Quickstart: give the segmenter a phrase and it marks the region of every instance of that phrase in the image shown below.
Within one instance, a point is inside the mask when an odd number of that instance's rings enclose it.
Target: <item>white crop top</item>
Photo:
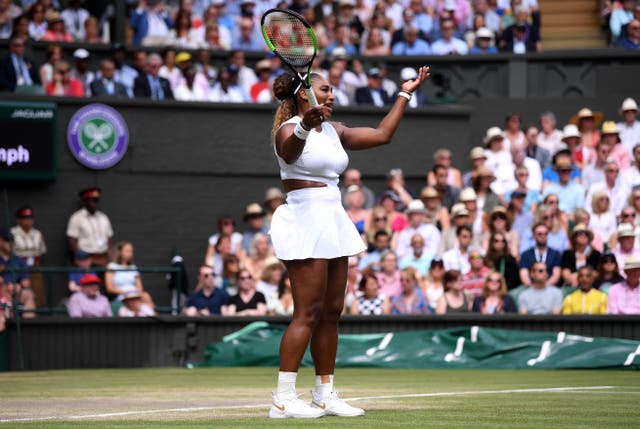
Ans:
[[[342,145],[335,129],[329,122],[323,122],[321,132],[312,129],[307,139],[305,146],[299,158],[291,164],[287,164],[277,153],[274,143],[274,150],[280,169],[281,180],[290,179],[310,180],[337,186],[340,174],[345,170],[348,164],[348,156]],[[302,120],[296,115],[282,124],[296,124]]]

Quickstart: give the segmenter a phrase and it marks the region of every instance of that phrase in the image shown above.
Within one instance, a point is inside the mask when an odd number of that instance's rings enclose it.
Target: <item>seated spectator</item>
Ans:
[[[268,103],[272,101],[273,99],[270,86],[271,68],[271,63],[267,58],[256,62],[255,72],[258,77],[258,81],[251,86],[250,91],[250,95],[253,102]]]
[[[628,183],[632,186],[632,192],[634,188],[640,189],[640,139],[639,142],[633,148],[633,163],[630,168],[627,172],[628,178]],[[635,204],[631,201],[630,204],[632,206]]]
[[[380,292],[386,297],[390,297],[396,295],[401,292],[400,271],[398,267],[396,254],[392,250],[388,250],[382,253],[379,264],[376,269],[373,270],[374,275],[377,277],[380,288]],[[371,270],[363,270],[363,273],[373,272]]]
[[[505,52],[520,54],[542,51],[542,44],[538,28],[528,22],[529,18],[529,10],[523,6],[516,9],[516,20],[514,24],[509,27],[504,31],[501,43],[501,49]]]
[[[156,314],[153,308],[149,304],[142,302],[142,295],[136,291],[126,292],[122,297],[122,306],[118,310],[118,317],[146,317],[155,316]]]
[[[485,214],[484,221],[486,230],[483,234],[482,241],[482,247],[486,253],[487,249],[488,251],[490,236],[496,233],[501,233],[506,237],[508,250],[511,255],[515,258],[519,258],[519,237],[516,231],[511,228],[511,224],[512,220],[510,219],[506,208],[501,205],[497,205],[490,212]]]
[[[375,270],[379,269],[379,264],[383,253],[387,252],[390,248],[390,234],[385,230],[378,230],[374,235],[372,246],[370,246],[366,254],[362,255],[359,262],[359,268],[361,271],[368,270]]]
[[[409,223],[400,233],[394,236],[391,247],[401,258],[408,254],[412,253],[410,242],[413,235],[417,233],[423,236],[425,243],[425,252],[435,256],[439,247],[440,233],[434,224],[426,222],[426,212],[424,204],[419,200],[413,200],[407,208],[406,213]]]
[[[376,202],[376,198],[374,193],[362,180],[362,174],[357,168],[349,168],[343,172],[342,182],[340,187],[343,206],[346,206],[344,199],[348,189],[352,185],[357,185],[365,195],[365,199],[364,208],[371,209],[373,208]]]
[[[90,16],[89,12],[86,9],[82,8],[82,0],[70,0],[68,3],[68,7],[63,10],[60,15],[64,22],[67,31],[75,41],[84,41],[86,37],[85,27],[86,21]]]
[[[602,255],[602,256],[597,268],[596,276],[593,287],[607,294],[611,286],[624,281],[624,277],[620,273],[620,268],[614,254],[608,251]]]
[[[80,40],[84,43],[97,44],[104,44],[110,42],[105,34],[101,35],[98,18],[91,16],[85,20],[84,25],[84,37]]]
[[[416,272],[412,267],[401,270],[401,283],[402,287],[400,293],[392,296],[390,302],[391,314],[427,314],[431,312],[423,295],[417,284]]]
[[[94,81],[96,76],[94,72],[90,70],[91,64],[91,55],[85,48],[80,48],[73,51],[74,62],[71,73],[71,77],[78,80],[82,83],[85,95],[90,95],[90,84]]]
[[[595,184],[587,191],[586,201],[585,203],[588,210],[593,205],[593,195],[602,193],[606,194],[609,200],[609,210],[615,214],[620,213],[623,208],[627,205],[630,189],[625,176],[620,174],[620,168],[615,161],[610,160],[606,163],[604,168],[605,176],[605,180]]]
[[[441,203],[447,210],[448,213],[454,204],[456,204],[459,200],[460,189],[458,186],[450,184],[450,160],[447,164],[442,164],[436,163],[432,169],[431,173],[433,178],[433,186],[436,190],[438,192]],[[460,176],[459,171],[453,175]],[[458,183],[462,181],[459,179]]]
[[[595,112],[586,107],[579,110],[578,113],[570,118],[569,125],[577,126],[581,137],[581,143],[588,149],[594,148],[600,139],[600,132],[597,128],[604,118],[603,112]],[[566,137],[563,136],[563,140],[568,144]],[[568,129],[565,126],[565,131]]]
[[[583,209],[577,209],[574,213],[573,224],[579,224],[590,225],[590,216],[589,212]],[[591,229],[592,233],[594,237],[590,244],[592,248],[602,253],[605,249],[604,248],[604,243],[600,234],[598,230]]]
[[[252,18],[248,17],[241,17],[237,28],[232,33],[232,49],[236,50],[251,51],[265,51],[266,49],[265,44],[259,29],[255,24]]]
[[[411,247],[413,251],[412,253],[404,256],[399,262],[399,268],[404,269],[408,267],[415,269],[420,276],[427,276],[431,262],[434,256],[425,252],[425,242],[423,237],[418,232],[411,237]]]
[[[544,279],[549,284],[554,285],[558,284],[561,278],[561,260],[562,256],[560,252],[552,248],[547,245],[549,232],[549,227],[543,223],[536,223],[532,229],[535,245],[522,253],[520,258],[519,269],[521,285],[531,286],[533,282],[530,276],[530,273],[535,263],[540,262],[544,263],[547,274]]]
[[[230,254],[226,254],[223,258],[223,264],[222,271],[215,279],[215,286],[224,290],[230,295],[233,295],[237,293],[238,279],[238,275],[240,268],[240,260],[236,255]]]
[[[554,113],[550,111],[546,111],[540,115],[540,131],[537,138],[537,147],[546,151],[542,156],[539,156],[528,147],[527,150],[527,156],[536,159],[540,164],[541,169],[544,170],[549,166],[551,154],[555,154],[559,150],[562,139],[562,131],[556,128],[557,121]]]
[[[169,46],[162,51],[163,64],[158,71],[158,76],[165,78],[170,82],[171,87],[174,92],[177,87],[179,82],[183,79],[182,70],[178,65],[176,48],[172,46]],[[191,60],[191,54],[184,52],[180,52],[181,60]]]
[[[469,51],[470,54],[497,54],[498,50],[494,44],[494,33],[489,29],[485,27],[480,27],[475,33],[475,44]]]
[[[289,316],[293,315],[294,305],[290,278],[287,271],[282,276],[278,288],[277,300],[267,301],[267,311],[269,315],[276,316],[278,315],[283,316]],[[355,267],[357,272],[357,261],[354,266],[350,261],[350,271],[352,271],[352,267]],[[345,295],[345,300],[347,299]]]
[[[474,299],[472,307],[473,312],[484,314],[492,314],[513,313],[517,312],[517,307],[511,296],[508,294],[505,279],[501,274],[495,271],[490,271],[482,284],[481,294]]]
[[[235,230],[235,222],[232,216],[228,215],[223,215],[217,219],[217,232],[213,234],[209,237],[207,251],[204,259],[206,265],[210,265],[213,266],[214,262],[214,256],[216,252],[215,248],[221,235],[225,235],[230,237],[230,254],[238,255],[242,249],[242,241],[243,235]]]
[[[548,280],[548,269],[544,262],[534,262],[529,271],[529,277],[531,280],[530,286],[518,295],[518,308],[520,314],[560,314],[562,310],[562,305],[563,299],[562,292],[550,282]]]
[[[381,195],[379,202],[379,205],[385,209],[388,220],[392,233],[396,233],[404,229],[408,223],[406,216],[397,208],[403,204],[397,195],[394,191],[388,190]]]
[[[15,20],[23,14],[21,8],[16,5],[11,1],[4,0],[0,2],[0,39],[8,39],[12,36],[14,24]]]
[[[368,247],[371,248],[374,246],[376,232],[381,230],[386,232],[391,237],[392,232],[388,216],[386,211],[384,207],[380,206],[376,206],[371,209],[371,213],[370,218],[368,224],[368,228],[365,232],[366,240]]]
[[[465,292],[471,299],[473,299],[481,295],[482,291],[482,285],[484,284],[486,276],[490,273],[490,269],[484,265],[484,258],[480,249],[473,249],[469,251],[468,262],[469,260],[470,269],[467,273],[463,274],[462,281]]]
[[[604,191],[597,191],[591,197],[591,214],[589,228],[600,232],[602,239],[605,243],[609,243],[613,236],[615,235],[617,223],[615,214],[611,209],[610,199],[608,194]]]
[[[464,290],[461,273],[457,270],[449,270],[445,272],[443,280],[444,286],[444,292],[442,296],[438,301],[436,309],[436,314],[461,313],[466,313],[470,311],[472,302],[471,301]]]
[[[617,48],[621,48],[629,50],[636,50],[640,49],[640,20],[634,19],[627,26],[628,33],[626,37],[621,38],[615,45]]]
[[[388,55],[390,52],[392,36],[388,29],[390,28],[390,24],[383,13],[376,11],[369,22],[369,29],[366,30],[361,34],[360,51],[363,55]],[[386,54],[372,53],[377,51],[377,50],[367,54],[367,45],[370,40],[378,40],[373,46],[383,46],[385,47],[380,49],[383,53],[386,48]],[[379,32],[381,36],[371,36],[375,32]],[[382,44],[378,39],[382,38]]]
[[[242,250],[250,253],[254,238],[258,233],[266,234],[268,231],[265,226],[264,219],[266,215],[261,205],[257,203],[251,203],[246,208],[245,214],[243,218],[244,222],[248,224],[248,229],[243,233],[242,244]]]
[[[37,41],[41,40],[43,36],[47,29],[47,22],[45,19],[45,9],[44,5],[39,2],[32,4],[27,13],[29,20],[29,35],[32,39]]]
[[[227,300],[225,305],[220,309],[223,316],[257,316],[266,315],[267,309],[266,299],[264,294],[256,290],[254,280],[250,272],[245,269],[241,269],[238,276],[239,283],[237,295],[230,296]]]
[[[174,95],[175,99],[181,101],[208,101],[208,95],[198,86],[194,85],[197,74],[194,65],[187,66],[182,72],[185,79],[175,88]]]
[[[542,184],[542,174],[537,161],[531,158],[525,157],[525,153],[524,149],[518,148],[512,148],[512,154],[514,161],[514,180],[509,185],[505,194],[505,202],[509,203],[511,199],[511,194],[516,191],[523,193],[525,197],[523,209],[526,212],[535,212],[538,203],[540,199],[540,191]],[[517,160],[523,160],[519,166]]]
[[[443,280],[445,271],[443,261],[438,258],[434,258],[431,262],[428,274],[421,279],[420,284],[423,294],[432,312],[435,312],[438,302],[444,291],[444,285]]]
[[[23,260],[15,255],[11,250],[11,242],[12,238],[10,232],[3,228],[0,232],[0,277],[2,277],[2,282],[7,291],[9,297],[17,296],[20,303],[24,310],[23,317],[27,318],[31,318],[36,316],[34,311],[36,307],[35,295],[31,288],[31,284],[27,266]]]
[[[162,58],[157,53],[151,53],[146,59],[146,63],[144,67],[144,72],[136,77],[134,81],[133,92],[136,98],[150,98],[154,100],[162,100],[174,98],[172,89],[168,80],[159,76],[159,70],[162,65]]]
[[[121,301],[125,293],[135,291],[142,295],[143,302],[153,307],[154,305],[151,297],[144,289],[140,275],[134,262],[134,251],[133,244],[129,242],[123,241],[116,245],[113,261],[107,265],[108,271],[105,272],[105,285],[107,293]]]
[[[392,101],[387,92],[383,90],[382,83],[383,79],[379,68],[376,67],[368,69],[367,73],[367,86],[358,88],[356,89],[355,98],[357,104],[372,105],[379,107],[381,107],[386,104],[391,104]]]
[[[139,3],[136,9],[132,12],[129,25],[133,32],[133,43],[137,45],[160,45],[165,44],[173,24],[171,17],[160,0],[144,0]]]
[[[468,52],[468,46],[464,41],[458,38],[454,37],[455,31],[455,24],[453,20],[446,20],[440,23],[440,30],[442,34],[442,38],[439,39],[432,43],[431,50],[434,55],[466,55]]]
[[[47,84],[45,90],[48,95],[78,97],[82,97],[85,95],[82,83],[78,80],[71,77],[71,67],[66,61],[57,61],[54,65],[53,80]]]
[[[431,49],[428,42],[418,37],[419,32],[417,27],[409,25],[404,28],[403,34],[404,36],[403,40],[396,42],[392,47],[392,55],[401,55],[405,56],[414,55],[427,55],[431,54]]]
[[[364,208],[364,205],[366,196],[364,192],[360,189],[358,185],[351,185],[347,190],[343,200],[345,204],[345,211],[355,226],[360,235],[366,240],[365,232],[370,228],[368,223],[371,216],[371,210]]]
[[[405,29],[408,27],[415,26],[418,30],[418,37],[423,40],[428,41],[433,27],[433,17],[429,14],[425,12],[425,8],[421,0],[414,0],[410,2],[409,6],[404,9],[402,13],[403,22],[401,26],[396,29],[393,33],[391,43],[392,46],[401,41],[405,38]]]
[[[622,142],[634,155],[635,153],[635,148],[640,142],[640,121],[637,120],[638,110],[638,105],[633,98],[627,97],[622,103],[620,107],[619,112],[623,119],[623,120],[617,123],[618,128]],[[638,8],[640,12],[640,5]],[[636,157],[636,163],[638,160]]]
[[[438,250],[438,254],[442,254],[456,247],[457,241],[456,232],[458,227],[464,225],[469,225],[471,224],[468,210],[465,207],[464,203],[456,203],[451,210],[451,216],[452,224],[447,228],[443,228],[440,244]]]
[[[505,234],[497,232],[490,236],[488,247],[485,258],[485,264],[488,268],[500,273],[505,279],[508,290],[511,290],[519,286],[521,283],[518,270],[518,261],[509,253]]]
[[[480,166],[474,173],[472,179],[472,184],[475,195],[475,199],[479,212],[483,214],[489,212],[502,203],[501,199],[497,193],[493,191],[491,184],[495,180],[495,176],[492,170],[485,166]],[[468,206],[467,209],[471,212]],[[467,199],[468,202],[471,199]]]
[[[523,239],[529,235],[530,235],[531,228],[534,222],[534,214],[530,211],[524,211],[526,196],[527,196],[523,191],[516,190],[510,194],[510,200],[507,207],[507,217],[512,219],[511,229],[519,236],[519,252],[523,249]],[[519,254],[517,256],[519,259]]]
[[[584,166],[582,170],[581,181],[583,187],[587,192],[594,184],[605,181],[604,169],[609,159],[612,147],[610,142],[604,140],[600,140],[595,147],[595,157],[592,162]]]
[[[575,288],[579,286],[579,274],[578,269],[584,266],[588,266],[595,270],[600,262],[602,255],[596,250],[591,248],[590,243],[593,238],[593,234],[587,226],[583,224],[577,224],[571,232],[571,249],[564,251],[561,264],[563,285],[564,284]]]
[[[241,87],[234,83],[234,79],[237,80],[237,68],[227,67],[223,67],[218,74],[217,83],[214,85],[209,94],[209,101],[216,102],[224,102],[239,103],[250,102],[249,96],[245,94]]]
[[[564,156],[556,158],[554,167],[560,180],[556,183],[551,183],[544,188],[543,196],[553,193],[559,196],[559,210],[568,213],[573,213],[576,209],[585,207],[585,202],[584,191],[581,185],[571,180],[573,165],[569,157]]]
[[[629,223],[622,223],[618,225],[617,232],[618,247],[613,250],[613,254],[615,255],[618,264],[621,268],[624,267],[626,260],[632,257],[636,258],[640,258],[640,249],[635,248],[635,229],[633,225]],[[623,274],[622,269],[619,274]]]
[[[465,172],[462,177],[463,187],[462,189],[467,188],[472,186],[472,176],[474,172],[480,167],[484,165],[487,159],[484,149],[478,146],[477,147],[473,147],[469,153],[469,159],[471,163],[471,169]]]
[[[194,49],[203,47],[204,42],[201,37],[201,33],[192,27],[191,15],[186,9],[179,9],[176,15],[173,28],[167,33],[165,43],[175,46],[182,49]]]
[[[401,168],[391,168],[387,174],[386,187],[382,197],[389,195],[385,193],[390,192],[396,196],[396,209],[401,211],[406,209],[406,208],[414,199],[413,194],[409,189],[405,180],[404,173]],[[393,220],[392,223],[392,228],[395,232],[397,230],[393,226]],[[381,197],[381,206],[383,202]]]
[[[54,67],[55,63],[62,60],[63,54],[62,47],[57,43],[50,43],[46,48],[45,59],[45,63],[41,65],[38,72],[40,79],[41,84],[45,89],[49,83],[53,81],[54,73]]]
[[[626,171],[631,165],[631,160],[629,148],[623,144],[620,136],[620,132],[617,125],[614,121],[604,121],[601,128],[601,142],[607,142],[612,147],[609,155],[609,159],[615,162],[621,170]]]
[[[349,56],[354,56],[358,54],[358,48],[351,42],[350,37],[350,28],[346,25],[342,24],[338,24],[335,28],[334,40],[330,42],[325,49],[325,54],[329,56],[333,54],[334,50],[338,48],[344,49],[345,54]]]
[[[97,275],[95,272],[91,271],[91,262],[92,262],[90,254],[81,250],[75,251],[74,260],[74,265],[79,269],[69,273],[68,289],[68,293],[71,294],[80,291],[80,281],[82,277],[86,274],[90,274]]]
[[[623,269],[627,280],[611,286],[608,293],[607,314],[640,314],[640,287],[638,287],[640,282],[640,258],[633,256],[626,259]]]
[[[113,97],[128,98],[127,88],[121,83],[114,79],[115,73],[115,63],[110,59],[103,59],[100,66],[101,77],[94,80],[90,85],[90,92],[92,96],[100,96]]]
[[[226,304],[229,296],[225,291],[214,286],[214,273],[212,266],[203,265],[199,268],[198,283],[194,293],[189,296],[186,307],[183,312],[186,316],[202,316],[217,315],[221,314],[221,307]]]
[[[66,30],[65,23],[61,16],[59,12],[55,11],[50,11],[45,14],[45,18],[47,22],[47,29],[42,36],[40,40],[48,42],[73,42],[73,37]]]
[[[568,315],[573,314],[607,314],[607,294],[600,291],[594,288],[594,281],[596,274],[595,270],[590,265],[586,265],[579,268],[577,274],[577,284],[578,290],[566,296],[563,301],[562,314]]]
[[[419,199],[424,203],[425,215],[424,223],[433,225],[438,230],[447,230],[451,225],[451,221],[448,208],[443,203],[440,192],[432,186],[427,186],[422,189]]]
[[[282,277],[285,271],[285,268],[282,262],[274,256],[267,258],[267,259],[260,275],[258,283],[255,287],[257,291],[262,293],[267,300],[272,299],[278,296],[278,288]],[[240,276],[242,271],[237,275]]]
[[[70,317],[112,317],[112,312],[111,307],[107,298],[100,294],[100,278],[93,274],[87,273],[82,276],[80,280],[80,290],[72,294],[67,303],[67,310]]]
[[[274,252],[267,235],[263,233],[258,233],[253,238],[248,254],[242,254],[241,259],[241,267],[249,269],[253,277],[258,278],[260,277],[265,267],[274,261],[274,257],[273,256]]]
[[[350,314],[355,315],[364,315],[368,316],[373,315],[377,315],[390,314],[390,306],[388,298],[382,293],[377,277],[371,273],[364,273],[360,281],[359,287],[361,295],[357,296],[350,309]]]
[[[534,217],[534,223],[539,222],[545,223],[549,230],[549,234],[548,238],[549,246],[561,252],[568,249],[570,244],[568,238],[568,218],[567,214],[559,209],[560,199],[557,194],[548,193],[543,200],[543,204],[539,205]]]
[[[408,103],[408,107],[413,108],[427,104],[427,97],[423,91],[418,87],[413,93],[411,98]],[[409,80],[415,80],[418,76],[417,71],[411,67],[405,67],[401,69],[400,76],[401,82],[403,83]]]
[[[465,274],[470,271],[469,256],[473,248],[471,247],[472,237],[472,231],[470,225],[462,225],[456,228],[456,235],[457,241],[456,246],[443,254],[442,257],[444,264],[445,270],[455,270],[460,271],[461,275]]]

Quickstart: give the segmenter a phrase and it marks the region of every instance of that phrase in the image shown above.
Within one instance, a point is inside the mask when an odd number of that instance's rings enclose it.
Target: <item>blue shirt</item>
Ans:
[[[491,46],[484,50],[476,46],[474,46],[474,47],[470,49],[469,54],[497,54],[498,52],[497,48],[495,46]]]
[[[556,194],[559,198],[559,208],[560,210],[570,214],[574,212],[578,208],[584,208],[585,202],[585,195],[582,186],[570,180],[565,186],[559,183],[551,183],[544,189],[543,198],[550,194]]]
[[[421,256],[416,259],[413,253],[405,256],[399,260],[398,265],[401,270],[409,266],[414,268],[423,275],[427,275],[429,270],[432,259],[432,256],[427,253],[423,252]]]
[[[392,50],[392,55],[427,55],[431,54],[431,49],[428,43],[421,39],[416,39],[413,45],[410,45],[403,41],[398,42],[393,45]]]
[[[210,314],[221,314],[221,305],[225,305],[229,296],[227,292],[218,288],[214,288],[212,295],[208,297],[205,295],[203,290],[198,291],[190,296],[187,303],[187,307],[194,307],[200,310],[208,308]]]
[[[547,181],[555,183],[559,183],[559,175],[555,170],[553,166],[549,166],[544,169],[542,179],[543,177],[543,181]],[[572,170],[570,176],[570,180],[572,181],[577,178],[581,178],[581,173],[580,169],[576,166],[572,164]]]
[[[10,254],[8,259],[4,259],[1,255],[0,258],[0,266],[4,266],[4,270],[1,274],[3,280],[5,284],[12,283],[16,283],[29,278],[28,267],[26,263],[20,258],[13,254]]]

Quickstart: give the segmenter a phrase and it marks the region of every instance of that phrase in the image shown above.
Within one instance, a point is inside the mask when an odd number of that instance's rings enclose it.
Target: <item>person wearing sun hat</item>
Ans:
[[[252,203],[247,205],[243,220],[248,224],[248,229],[243,233],[242,248],[247,252],[249,252],[251,248],[251,244],[255,235],[259,233],[267,234],[268,229],[265,227],[264,220],[266,213],[260,204],[256,203]]]
[[[405,211],[409,224],[398,234],[394,235],[391,246],[392,250],[397,254],[398,258],[401,258],[412,253],[411,240],[414,234],[418,233],[424,238],[425,244],[425,252],[436,256],[441,236],[440,232],[434,224],[426,222],[426,211],[424,203],[419,199],[415,199],[409,203]]]
[[[472,175],[475,170],[486,163],[487,157],[483,148],[479,146],[475,146],[477,147],[473,147],[469,153],[469,159],[471,163],[471,169],[462,174],[463,187],[470,187],[472,184]]]
[[[608,157],[616,162],[621,170],[627,170],[631,164],[631,157],[628,148],[622,144],[618,127],[614,121],[606,121],[602,123],[601,132],[601,141],[607,141],[611,146],[611,151]]]
[[[635,248],[635,229],[633,224],[624,222],[619,224],[617,228],[617,238],[618,244],[616,248],[611,251],[615,255],[620,271],[620,275],[625,275],[624,269],[625,261],[630,258],[640,258],[640,249]]]
[[[613,285],[609,290],[608,295],[607,314],[640,314],[640,256],[633,256],[627,257],[622,268],[626,277],[626,281]]]
[[[626,98],[620,107],[619,112],[623,119],[623,121],[617,123],[620,138],[624,146],[626,146],[630,153],[632,152],[634,147],[638,144],[640,144],[640,121],[637,120],[638,108],[636,101],[632,98]]]
[[[579,287],[579,276],[578,269],[580,265],[587,265],[594,269],[596,269],[601,258],[602,254],[590,246],[594,236],[592,231],[584,224],[577,224],[570,233],[571,249],[565,250],[562,255],[561,264],[561,274],[564,284],[574,287]]]
[[[10,232],[13,238],[13,251],[15,255],[23,260],[28,267],[37,267],[41,265],[41,258],[47,251],[43,234],[37,229],[33,227],[34,219],[34,211],[31,206],[25,205],[16,210],[15,216],[17,225],[11,228]],[[30,275],[31,279],[31,288],[35,295],[37,301],[37,305],[43,305],[45,297],[44,286],[44,279],[42,273],[33,271]]]
[[[582,143],[586,145],[586,147],[591,148],[595,147],[600,138],[598,128],[604,117],[603,113],[598,111],[595,112],[588,108],[584,107],[578,111],[575,115],[571,117],[569,123],[577,126],[582,136]]]

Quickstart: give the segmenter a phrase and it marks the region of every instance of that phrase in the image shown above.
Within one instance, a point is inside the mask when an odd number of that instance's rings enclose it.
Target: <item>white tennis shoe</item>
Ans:
[[[269,413],[269,418],[318,418],[325,415],[324,409],[314,408],[296,396],[284,399],[279,398],[275,392],[272,392],[272,404]]]
[[[351,406],[338,397],[338,393],[334,391],[327,397],[324,398],[313,390],[312,391],[312,398],[311,406],[322,411],[325,416],[334,416],[349,417],[362,416],[366,413],[363,409]]]

